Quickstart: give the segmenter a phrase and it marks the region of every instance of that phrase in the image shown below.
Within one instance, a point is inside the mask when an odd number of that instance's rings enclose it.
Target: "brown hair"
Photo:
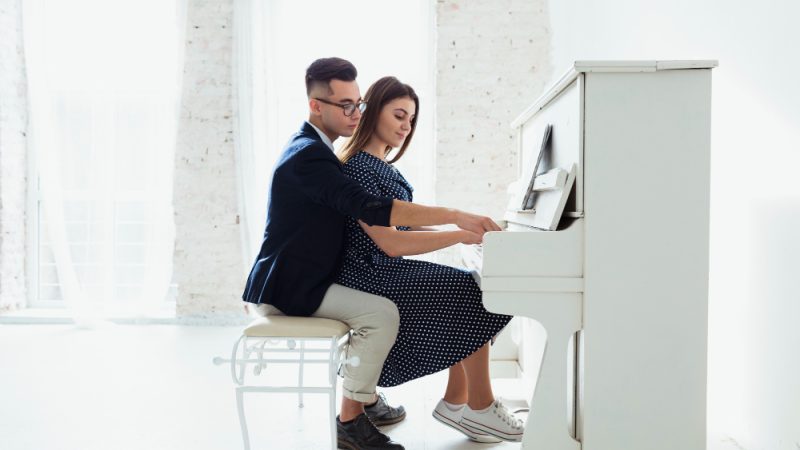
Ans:
[[[411,121],[411,129],[397,155],[387,163],[392,164],[399,160],[405,152],[411,141],[415,131],[419,110],[419,99],[413,88],[401,82],[396,77],[388,76],[380,79],[370,86],[364,99],[368,106],[362,115],[358,127],[353,135],[337,153],[343,164],[364,148],[375,131],[383,107],[394,99],[408,97],[415,102],[416,113]],[[392,148],[388,145],[385,150],[387,154]]]
[[[327,88],[329,95],[331,92],[329,82],[334,79],[344,81],[354,81],[357,76],[357,71],[354,65],[348,61],[341,58],[333,57],[328,58],[323,58],[315,60],[306,70],[305,80],[307,95],[309,95],[314,87],[322,85]]]

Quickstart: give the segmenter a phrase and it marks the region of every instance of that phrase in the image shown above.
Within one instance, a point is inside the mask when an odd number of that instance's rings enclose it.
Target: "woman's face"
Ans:
[[[379,118],[375,132],[378,138],[392,148],[396,148],[401,147],[406,138],[411,131],[412,127],[411,123],[416,113],[415,102],[409,97],[402,97],[393,100],[383,106]]]

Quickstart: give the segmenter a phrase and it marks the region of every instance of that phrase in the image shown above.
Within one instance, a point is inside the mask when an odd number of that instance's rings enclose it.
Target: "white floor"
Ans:
[[[107,325],[93,330],[80,330],[71,325],[28,325],[4,324],[0,327],[0,450],[122,450],[126,449],[169,450],[242,449],[231,378],[226,366],[216,366],[211,363],[213,356],[227,355],[240,328],[166,325]],[[325,449],[328,445],[327,409],[324,396],[307,395],[304,409],[298,408],[295,395],[255,394],[245,398],[253,449]],[[446,381],[446,371],[399,387],[383,390],[391,403],[405,405],[409,417],[403,422],[383,430],[410,450],[435,449],[519,449],[519,444],[474,444],[457,432],[438,424],[429,414],[441,395]],[[501,386],[495,393],[503,395]]]

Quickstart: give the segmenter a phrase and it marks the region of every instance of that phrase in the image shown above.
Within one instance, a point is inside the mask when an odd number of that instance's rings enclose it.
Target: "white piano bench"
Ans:
[[[239,419],[241,427],[244,449],[249,450],[250,444],[243,403],[243,394],[253,392],[272,393],[298,392],[299,407],[303,408],[303,394],[308,393],[319,393],[328,394],[329,400],[331,435],[331,448],[337,448],[336,429],[336,397],[338,368],[343,364],[358,366],[360,362],[357,356],[343,360],[344,350],[349,341],[350,329],[344,322],[323,318],[284,316],[268,316],[256,320],[249,324],[234,343],[230,359],[215,357],[212,362],[216,365],[229,363],[232,378],[234,383]],[[252,383],[246,378],[247,368],[252,367],[253,376],[257,376],[274,364],[295,364],[298,369],[297,386],[275,386]],[[305,364],[326,364],[328,371],[327,384],[322,386],[304,386],[304,368]]]

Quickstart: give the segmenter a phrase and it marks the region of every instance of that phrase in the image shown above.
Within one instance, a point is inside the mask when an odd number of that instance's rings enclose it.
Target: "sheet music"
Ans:
[[[534,185],[542,159],[546,151],[549,149],[550,139],[552,132],[553,124],[548,124],[545,129],[540,147],[527,189],[524,196],[522,204],[520,208],[522,210],[529,210],[533,208],[535,196]]]

